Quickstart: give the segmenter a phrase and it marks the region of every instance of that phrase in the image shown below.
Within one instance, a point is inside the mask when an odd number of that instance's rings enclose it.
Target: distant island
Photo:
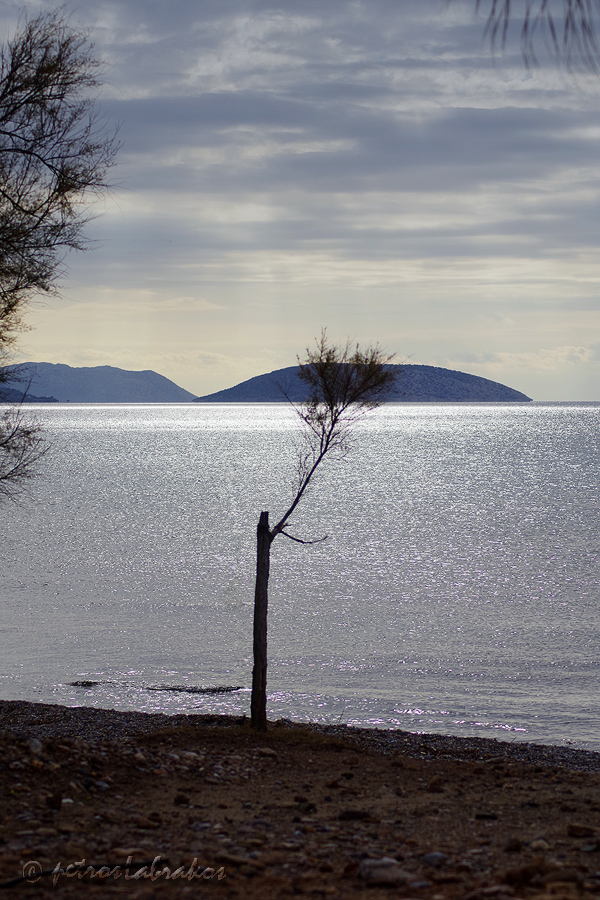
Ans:
[[[298,403],[306,397],[306,388],[297,376],[298,366],[292,366],[254,377],[233,387],[200,397],[180,387],[165,377],[151,370],[131,371],[109,366],[87,367],[72,367],[64,364],[38,363],[31,362],[18,367],[19,377],[0,385],[0,402],[17,403],[71,402],[76,403],[178,403],[194,401],[204,403],[262,403],[285,402],[286,398]],[[390,402],[528,402],[532,399],[516,390],[484,378],[442,368],[419,365],[400,365],[400,378],[389,398]]]
[[[131,371],[109,366],[85,367],[73,367],[63,364],[40,363],[30,362],[18,367],[18,380],[8,381],[7,385],[0,385],[0,402],[62,402],[85,403],[156,403],[187,402],[195,399],[195,395],[183,389],[165,377],[151,370]]]
[[[531,402],[531,398],[520,392],[504,385],[481,377],[433,366],[407,364],[392,367],[399,369],[400,375],[389,397],[389,402]],[[231,388],[200,397],[195,401],[205,403],[282,402],[288,399],[294,402],[300,402],[306,398],[306,387],[298,376],[298,366],[291,366],[249,379]]]

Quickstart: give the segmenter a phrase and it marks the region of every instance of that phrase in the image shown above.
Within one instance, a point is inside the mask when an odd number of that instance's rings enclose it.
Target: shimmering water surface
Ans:
[[[356,429],[352,453],[343,461],[326,463],[294,519],[295,533],[304,539],[330,535],[323,544],[304,547],[280,537],[273,545],[269,613],[269,716],[577,745],[600,750],[600,667],[599,404],[441,405],[399,404],[381,408]],[[298,423],[290,408],[279,405],[70,405],[39,406],[33,411],[44,424],[53,447],[22,505],[4,505],[0,584],[1,634],[0,697],[165,712],[245,712],[249,710],[255,529],[260,510],[269,509],[274,522],[291,497]],[[244,688],[224,695],[149,689],[164,686],[214,687],[222,685]],[[88,689],[69,685],[82,680],[101,682]]]

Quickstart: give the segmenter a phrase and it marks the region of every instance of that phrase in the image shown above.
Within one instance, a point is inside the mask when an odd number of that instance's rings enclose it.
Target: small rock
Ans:
[[[465,860],[461,860],[456,864],[455,868],[457,872],[463,872],[468,874],[472,874],[474,870],[473,865],[469,861]]]
[[[276,759],[278,756],[277,752],[271,748],[267,747],[259,747],[258,750],[258,755],[263,757],[267,757],[271,758]]]
[[[502,898],[510,898],[514,896],[514,891],[509,885],[503,884],[480,888],[476,888],[465,895],[461,900],[486,900],[486,898],[497,898],[497,900],[502,900]]]
[[[422,861],[427,865],[435,868],[439,868],[447,862],[448,858],[446,854],[439,852],[430,852],[423,856]]]
[[[51,794],[45,798],[45,803],[48,808],[55,810],[60,810],[61,806],[62,799],[60,794]]]
[[[428,784],[427,791],[431,793],[442,793],[444,790],[443,781],[442,777],[438,774],[431,778]]]
[[[548,870],[551,867],[541,856],[530,863],[510,869],[505,872],[502,880],[504,884],[520,887],[526,886],[534,878],[545,875]]]
[[[43,745],[39,740],[35,738],[31,738],[29,741],[29,748],[31,752],[37,755],[41,753],[43,749]]]
[[[523,848],[523,845],[520,839],[512,837],[508,839],[505,843],[503,847],[504,852],[521,852]]]
[[[370,820],[372,815],[368,811],[355,809],[348,809],[340,812],[338,817],[340,821],[351,821]]]
[[[105,781],[101,780],[98,780],[94,782],[96,788],[100,791],[105,791],[109,789],[110,785]]]
[[[297,807],[298,811],[303,813],[308,814],[316,812],[317,808],[315,804],[309,801],[303,801],[305,802],[298,803]]]
[[[580,838],[593,837],[595,836],[595,830],[591,827],[583,824],[575,823],[571,823],[568,825],[567,832],[568,836]]]
[[[543,875],[543,880],[545,884],[554,883],[574,883],[578,884],[582,882],[582,876],[577,870],[565,868],[556,868],[551,870]]]
[[[536,851],[546,851],[551,849],[550,844],[543,839],[537,839],[532,841],[530,845],[530,849]]]
[[[160,822],[149,818],[139,817],[136,824],[138,828],[143,829],[156,829],[160,827]]]
[[[411,876],[402,869],[397,860],[390,857],[383,857],[379,859],[367,859],[362,861],[358,869],[358,874],[368,885],[387,885],[392,886],[403,885],[407,883]]]

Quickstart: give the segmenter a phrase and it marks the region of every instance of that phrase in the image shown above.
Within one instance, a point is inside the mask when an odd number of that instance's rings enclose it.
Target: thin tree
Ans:
[[[40,14],[23,24],[16,35],[0,49],[0,368],[0,388],[15,372],[7,367],[17,336],[23,327],[23,310],[35,295],[56,293],[58,280],[64,273],[64,261],[67,251],[86,249],[84,229],[90,218],[90,201],[108,191],[107,174],[118,148],[115,131],[108,129],[98,113],[94,95],[100,84],[101,65],[95,57],[87,34],[72,27],[61,11]],[[30,474],[40,448],[39,436],[18,412],[5,418],[0,432],[0,494]]]
[[[301,544],[313,544],[325,539],[305,540],[289,533],[290,519],[306,492],[318,468],[326,456],[339,458],[347,453],[349,432],[358,419],[384,402],[397,376],[398,367],[390,365],[394,357],[386,357],[378,346],[361,349],[348,343],[341,347],[330,345],[324,330],[313,351],[308,348],[306,359],[299,363],[298,376],[307,388],[307,399],[295,407],[303,427],[303,442],[298,452],[296,493],[286,512],[273,527],[269,528],[269,511],[261,512],[257,528],[257,556],[254,613],[253,652],[254,659],[251,702],[251,727],[263,731],[267,728],[266,708],[268,588],[271,544],[279,534]]]

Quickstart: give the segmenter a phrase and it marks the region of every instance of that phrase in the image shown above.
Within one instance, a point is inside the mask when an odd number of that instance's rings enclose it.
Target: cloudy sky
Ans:
[[[89,29],[107,72],[101,108],[119,127],[123,144],[113,176],[115,189],[90,230],[96,249],[71,258],[61,297],[31,310],[21,349],[23,359],[159,371],[190,391],[203,394],[292,363],[325,325],[332,338],[379,342],[403,361],[458,369],[506,383],[539,400],[600,400],[600,78],[571,76],[550,63],[533,72],[523,66],[517,37],[494,60],[482,38],[485,16],[476,17],[470,0],[326,0],[79,0],[68,5],[74,22]],[[6,36],[23,6],[31,13],[58,5],[50,0],[27,0],[22,4],[0,1],[0,24]]]

